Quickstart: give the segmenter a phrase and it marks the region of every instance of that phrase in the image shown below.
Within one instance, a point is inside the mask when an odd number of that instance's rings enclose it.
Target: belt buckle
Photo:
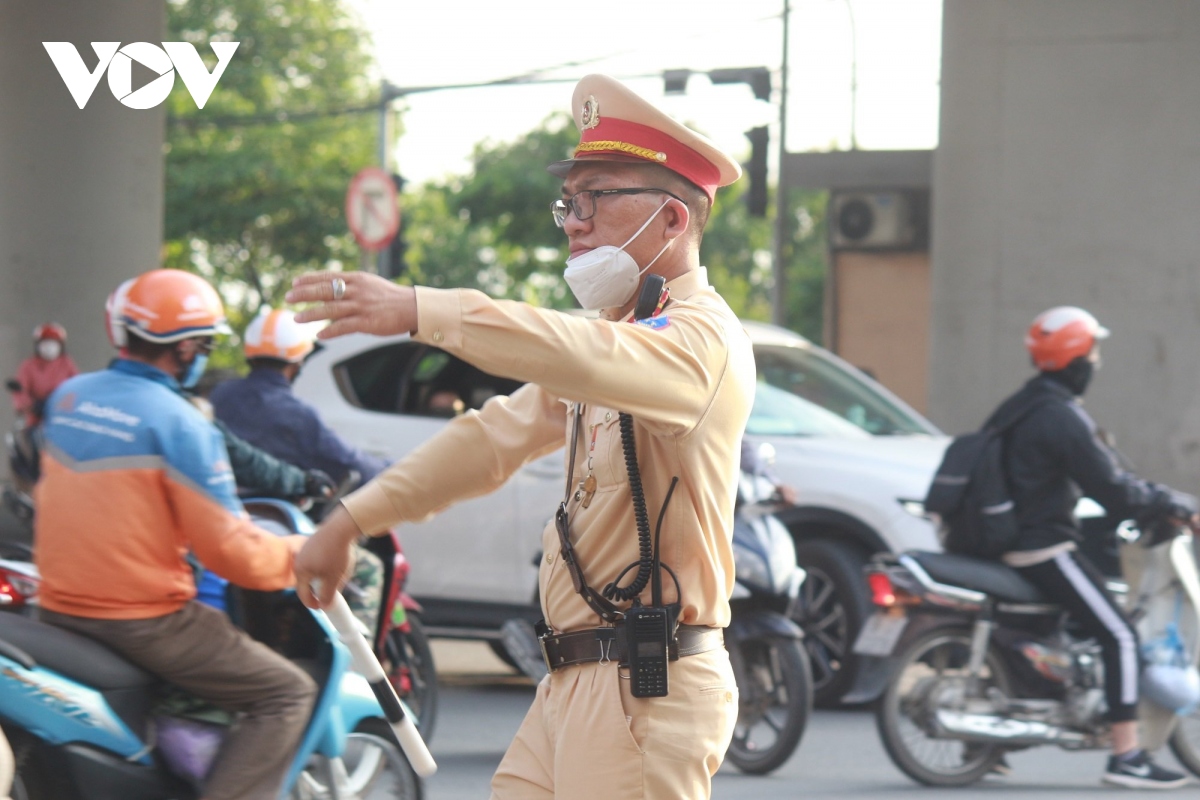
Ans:
[[[547,647],[547,642],[552,635],[549,631],[538,637],[538,642],[545,666],[547,667],[548,672],[555,672],[555,667],[551,662]]]

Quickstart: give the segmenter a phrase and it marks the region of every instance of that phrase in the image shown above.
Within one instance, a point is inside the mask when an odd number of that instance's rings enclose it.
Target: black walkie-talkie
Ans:
[[[631,695],[638,698],[663,697],[668,695],[668,665],[671,634],[671,620],[667,609],[660,606],[650,606],[635,605],[625,612],[624,625],[626,659],[629,672]],[[634,309],[634,320],[649,319],[658,309],[665,283],[663,275],[647,274]]]
[[[663,276],[656,274],[647,274],[634,309],[634,320],[641,320],[651,317],[657,309],[665,283]]]
[[[668,696],[668,674],[667,669],[669,657],[670,621],[668,609],[661,607],[634,606],[625,613],[624,630],[626,637],[626,651],[632,696],[640,698]]]

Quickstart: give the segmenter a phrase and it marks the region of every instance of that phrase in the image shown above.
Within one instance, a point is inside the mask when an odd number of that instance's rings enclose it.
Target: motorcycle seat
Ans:
[[[922,551],[911,551],[905,554],[911,557],[937,582],[982,592],[1002,601],[1025,604],[1046,604],[1050,602],[1037,588],[1013,569],[1001,563],[989,560],[953,554]]]
[[[158,682],[154,676],[122,658],[98,641],[60,628],[15,614],[0,613],[0,638],[28,653],[39,665],[100,691],[107,691],[146,687]]]

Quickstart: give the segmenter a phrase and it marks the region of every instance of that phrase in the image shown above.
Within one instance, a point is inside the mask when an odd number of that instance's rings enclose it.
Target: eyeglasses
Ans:
[[[674,194],[664,189],[648,188],[624,188],[580,191],[565,200],[555,200],[549,205],[556,224],[560,228],[564,226],[568,211],[572,213],[581,221],[589,219],[594,216],[596,209],[596,199],[601,196],[608,195],[631,195],[652,192],[657,192],[665,194],[687,205],[686,201]]]

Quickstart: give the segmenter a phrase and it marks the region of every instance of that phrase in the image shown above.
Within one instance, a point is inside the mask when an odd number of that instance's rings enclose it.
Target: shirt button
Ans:
[[[732,703],[733,699],[733,697],[732,692],[726,692],[725,697],[725,702],[728,703]]]
[[[612,416],[612,412],[610,411],[605,413],[605,421],[607,422],[611,421]]]
[[[547,552],[545,555],[545,561],[548,565],[553,563],[554,557],[553,552]]]
[[[434,332],[432,336],[432,340],[436,343],[441,343],[444,339],[444,334],[439,330]]]

